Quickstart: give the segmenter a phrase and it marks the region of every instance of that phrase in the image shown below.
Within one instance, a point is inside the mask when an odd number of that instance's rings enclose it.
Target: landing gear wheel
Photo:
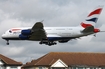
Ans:
[[[58,43],[54,42],[54,46],[55,45]]]
[[[44,39],[40,41],[39,44],[44,44],[50,46],[58,44],[57,43],[53,41],[50,41],[46,39],[45,41]]]
[[[42,44],[42,42],[39,42],[39,44]]]
[[[48,44],[49,46],[54,45],[58,44],[57,43],[52,41],[51,43],[49,40]]]
[[[8,39],[6,44],[9,45],[9,41]]]
[[[8,45],[9,45],[9,43],[5,43]]]

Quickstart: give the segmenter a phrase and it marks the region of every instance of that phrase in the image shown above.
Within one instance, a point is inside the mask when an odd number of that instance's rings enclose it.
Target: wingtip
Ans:
[[[103,8],[105,6],[103,5],[99,5],[95,8]]]

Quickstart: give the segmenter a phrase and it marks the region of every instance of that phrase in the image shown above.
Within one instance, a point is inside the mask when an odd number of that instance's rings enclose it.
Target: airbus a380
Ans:
[[[2,38],[6,40],[7,41],[7,45],[9,45],[9,40],[28,40],[35,41],[39,41],[39,44],[45,44],[50,46],[52,45],[56,45],[57,43],[56,44],[57,40],[59,43],[65,43],[72,39],[74,39],[89,35],[94,34],[100,32],[101,32],[100,29],[94,27],[94,23],[95,25],[101,12],[103,7],[102,6],[98,6],[96,9],[91,12],[90,13],[84,21],[80,23],[80,26],[76,27],[44,27],[42,22],[36,22],[33,27],[17,28],[12,28],[6,31],[2,36]]]

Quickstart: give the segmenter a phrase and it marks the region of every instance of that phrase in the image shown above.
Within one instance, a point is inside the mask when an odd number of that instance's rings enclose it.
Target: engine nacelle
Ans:
[[[21,34],[26,35],[30,35],[31,34],[31,30],[27,29],[28,30],[23,30],[22,29]]]
[[[65,43],[69,41],[70,40],[61,40],[57,42],[61,43]]]
[[[28,36],[20,34],[19,37],[19,38],[23,40],[27,40],[28,38]]]

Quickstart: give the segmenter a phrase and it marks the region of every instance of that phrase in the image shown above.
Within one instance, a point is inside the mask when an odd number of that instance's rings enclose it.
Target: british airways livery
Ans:
[[[59,43],[65,43],[73,39],[79,38],[85,36],[93,34],[100,32],[101,32],[100,29],[94,27],[102,10],[103,7],[102,6],[98,6],[97,8],[90,13],[84,21],[80,23],[80,26],[76,27],[44,27],[42,22],[36,22],[33,27],[16,28],[12,28],[6,31],[2,36],[2,38],[6,40],[7,41],[7,45],[9,45],[9,40],[28,40],[35,41],[39,41],[39,44],[45,44],[50,46],[52,45],[56,45],[57,43],[56,44],[57,40]]]

